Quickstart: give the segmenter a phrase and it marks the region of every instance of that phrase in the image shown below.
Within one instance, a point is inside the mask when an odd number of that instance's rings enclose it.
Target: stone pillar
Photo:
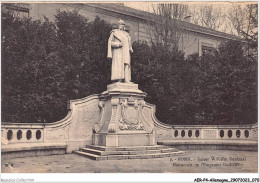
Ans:
[[[116,147],[131,146],[144,146],[155,145],[155,139],[154,126],[153,122],[145,117],[145,113],[142,109],[146,106],[144,99],[147,94],[138,89],[138,85],[133,83],[124,83],[118,82],[108,85],[107,90],[100,95],[100,101],[99,106],[101,109],[102,116],[99,122],[94,125],[93,130],[93,145],[106,146]]]

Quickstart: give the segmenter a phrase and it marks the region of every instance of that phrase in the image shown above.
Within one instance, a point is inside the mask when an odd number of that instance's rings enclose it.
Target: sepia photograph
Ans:
[[[205,1],[150,2],[146,1],[70,1],[1,1],[1,172],[3,176],[0,182],[37,182],[32,178],[9,178],[18,173],[43,173],[47,175],[78,173],[134,173],[170,173],[174,176],[180,173],[187,173],[196,178],[190,178],[189,182],[259,182],[258,167],[258,1],[221,1],[217,2]],[[240,173],[230,178],[219,178],[220,173]],[[208,179],[201,177],[198,173],[219,173]],[[254,177],[242,176],[244,173],[254,173]],[[74,178],[74,182],[87,180]]]

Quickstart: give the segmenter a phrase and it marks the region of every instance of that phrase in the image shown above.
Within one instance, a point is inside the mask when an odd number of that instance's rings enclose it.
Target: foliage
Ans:
[[[132,57],[136,83],[139,83],[142,90],[148,92],[147,101],[157,105],[157,112],[156,116],[163,122],[171,124],[240,124],[253,123],[257,122],[257,61],[243,55],[243,50],[240,42],[229,42],[221,45],[214,55],[204,55],[200,58],[197,54],[191,55],[185,60],[180,52],[169,52],[159,45],[153,45],[151,49],[144,43],[136,43],[133,45],[134,49],[134,53]]]
[[[58,47],[57,43],[58,41],[55,32],[55,25],[47,20],[43,22],[37,21],[33,21],[30,19],[19,19],[9,14],[7,14],[2,16],[2,121],[25,122],[37,121],[40,118],[59,119],[59,113],[55,113],[55,111],[64,113],[66,110],[66,98],[63,93],[65,82],[64,78],[65,72],[63,69],[63,63],[57,51]]]
[[[231,24],[236,31],[238,35],[242,36],[247,42],[248,44],[247,51],[249,54],[253,54],[253,57],[254,55],[256,60],[257,58],[258,44],[258,4],[256,3],[251,3],[249,4],[243,5],[239,4],[235,4],[233,5],[228,17],[231,23]]]
[[[253,123],[257,122],[257,60],[253,59],[253,57],[247,56],[243,56],[243,48],[240,42],[229,42],[220,46],[218,51],[215,57],[215,61],[219,61],[220,64],[217,70],[221,70],[217,76],[219,80],[215,82],[218,84],[215,89],[220,92],[220,96],[219,101],[217,104],[217,115],[214,115],[214,119],[228,123],[230,122],[233,124]]]
[[[2,113],[2,121],[21,122],[28,122],[45,121],[49,122],[56,121],[63,118],[67,114],[66,103],[68,99],[72,99],[84,97],[94,93],[98,93],[104,90],[109,79],[107,70],[109,70],[109,63],[106,59],[106,51],[107,47],[104,39],[109,36],[111,26],[98,18],[93,22],[88,22],[88,20],[76,12],[66,12],[58,11],[56,17],[56,23],[50,22],[47,18],[43,21],[35,21],[29,18],[20,19],[7,12],[2,12]]]
[[[66,67],[68,70],[67,78],[66,79],[69,85],[69,88],[74,88],[75,92],[71,91],[72,95],[71,94],[70,98],[81,98],[90,95],[94,93],[99,93],[105,90],[107,85],[109,81],[109,76],[110,64],[106,59],[107,49],[107,41],[106,41],[109,36],[112,27],[108,24],[101,20],[97,17],[94,22],[88,22],[87,18],[80,15],[76,12],[60,12],[60,10],[56,16],[56,23],[58,28],[57,32],[57,36],[59,40],[61,40],[60,50],[61,56],[65,63]]]
[[[2,121],[19,122],[35,122],[39,119],[51,122],[61,119],[66,115],[66,102],[70,99],[81,98],[96,93],[102,93],[110,82],[111,63],[106,59],[107,49],[107,42],[112,26],[97,18],[92,22],[75,12],[57,11],[56,22],[50,22],[47,18],[43,21],[35,21],[27,18],[19,19],[7,13],[2,14]],[[244,124],[257,122],[257,61],[250,57],[245,57],[240,42],[223,43],[214,54],[199,56],[194,54],[185,59],[183,53],[172,47],[167,47],[163,44],[154,44],[150,47],[144,42],[140,43],[136,42],[133,45],[134,52],[132,56],[132,77],[134,83],[138,83],[141,90],[148,93],[146,101],[157,106],[156,116],[163,122],[170,124]]]
[[[194,121],[193,117],[195,113],[194,103],[195,97],[193,89],[196,84],[195,79],[194,72],[186,72],[192,69],[190,64],[185,61],[183,52],[174,50],[169,51],[161,45],[154,45],[150,47],[145,43],[135,43],[133,46],[134,52],[132,56],[133,73],[134,71],[133,79],[139,84],[141,89],[147,92],[147,96],[146,101],[156,105],[156,115],[160,121],[170,124],[192,124]]]

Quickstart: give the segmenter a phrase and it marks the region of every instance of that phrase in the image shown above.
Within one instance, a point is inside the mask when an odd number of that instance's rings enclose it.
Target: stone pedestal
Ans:
[[[117,147],[132,146],[146,146],[155,145],[155,140],[154,125],[152,120],[146,118],[143,109],[146,104],[144,99],[147,94],[138,89],[138,85],[133,83],[125,83],[117,82],[107,86],[107,91],[103,92],[100,96],[100,100],[99,105],[102,115],[100,121],[94,125],[93,130],[93,145],[104,146],[113,146]]]

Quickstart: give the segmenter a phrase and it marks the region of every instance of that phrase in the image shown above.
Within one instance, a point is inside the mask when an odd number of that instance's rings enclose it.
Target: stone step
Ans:
[[[88,148],[80,148],[80,152],[81,151],[89,153],[103,156],[106,155],[129,155],[146,154],[154,154],[161,153],[176,152],[179,150],[175,148],[160,149],[158,150],[150,150],[134,151],[128,151],[130,150],[126,151],[102,151],[94,149]]]
[[[81,156],[83,156],[89,158],[93,160],[107,160],[107,158],[105,157],[101,158],[101,156],[89,153],[80,151],[73,151],[73,153],[75,153]]]
[[[150,154],[126,155],[117,155],[101,156],[94,154],[89,153],[80,151],[74,151],[74,153],[75,153],[82,156],[87,157],[94,160],[114,160],[131,159],[145,159],[160,158],[171,157],[176,155],[177,154],[184,153],[181,151],[176,152],[160,153]]]
[[[168,148],[167,146],[163,145],[147,146],[139,146],[123,147],[109,147],[101,146],[87,145],[86,148],[93,149],[101,151],[137,151],[154,150],[159,150],[163,149]]]

